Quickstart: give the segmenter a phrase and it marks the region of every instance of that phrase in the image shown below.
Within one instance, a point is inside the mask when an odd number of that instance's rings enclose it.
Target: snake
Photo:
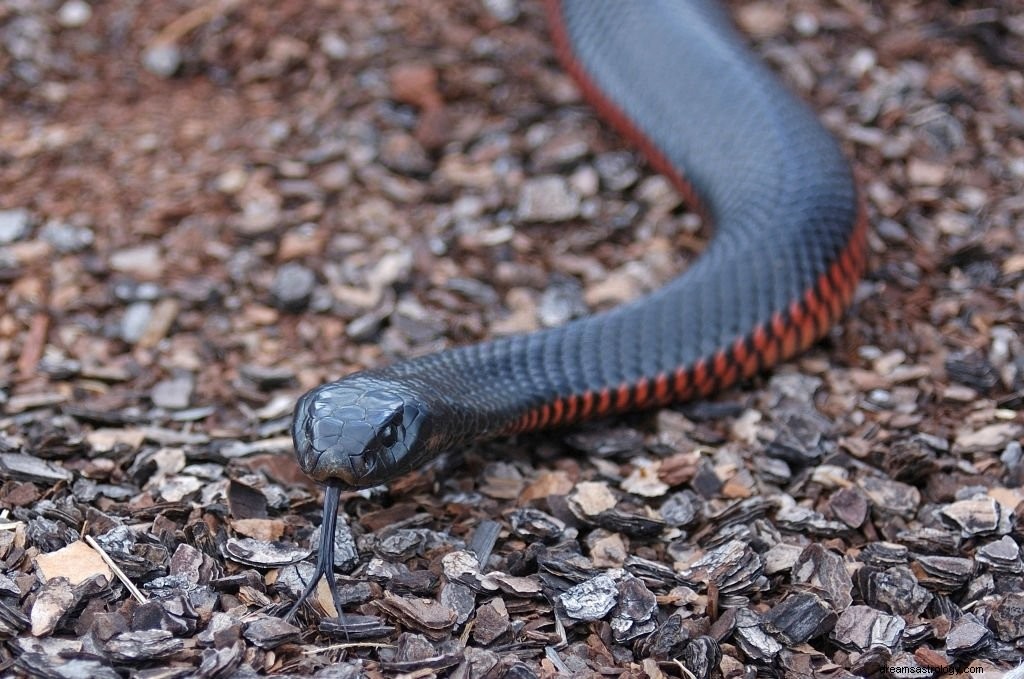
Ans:
[[[545,0],[555,52],[593,107],[634,145],[715,228],[699,258],[679,276],[650,293],[605,312],[580,318],[561,326],[444,350],[354,374],[319,386],[298,398],[291,431],[300,468],[326,489],[315,577],[289,612],[291,616],[325,574],[341,618],[341,605],[333,575],[335,529],[341,491],[381,485],[451,450],[491,439],[709,396],[792,357],[823,337],[849,306],[866,267],[868,222],[851,167],[837,141],[746,45],[727,12],[716,0]]]

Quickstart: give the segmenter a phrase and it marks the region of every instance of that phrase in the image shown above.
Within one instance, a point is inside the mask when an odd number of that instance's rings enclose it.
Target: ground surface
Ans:
[[[818,110],[854,160],[873,222],[871,269],[854,309],[826,340],[799,360],[704,404],[468,450],[384,489],[345,496],[338,558],[349,615],[364,626],[348,638],[316,625],[324,612],[306,608],[293,627],[279,619],[309,567],[284,566],[308,554],[321,496],[293,464],[287,432],[291,403],[305,389],[359,368],[454,344],[554,324],[656,287],[698,254],[707,234],[667,185],[594,116],[554,60],[537,3],[524,1],[106,2],[0,0],[0,506],[9,511],[0,538],[0,662],[5,672],[69,676],[242,676],[253,673],[487,676],[781,674],[795,676],[984,670],[1012,667],[1024,648],[1024,458],[1022,454],[1024,237],[1024,9],[1017,3],[811,1],[737,3],[737,17],[764,58]],[[149,603],[140,603],[82,541],[93,538]]]

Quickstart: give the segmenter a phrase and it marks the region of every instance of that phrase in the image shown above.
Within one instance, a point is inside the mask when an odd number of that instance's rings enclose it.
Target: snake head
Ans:
[[[426,407],[417,397],[381,386],[380,381],[364,379],[362,375],[358,374],[345,379],[319,386],[301,397],[296,406],[292,428],[292,434],[300,467],[315,480],[322,483],[340,484],[352,488],[366,488],[386,482],[413,466],[429,436],[430,425]]]

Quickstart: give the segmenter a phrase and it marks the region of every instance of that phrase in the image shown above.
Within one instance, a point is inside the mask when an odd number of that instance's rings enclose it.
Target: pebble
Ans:
[[[795,14],[793,21],[793,27],[801,36],[808,37],[814,36],[820,30],[820,24],[816,16],[810,12],[800,11]]]
[[[170,379],[158,382],[151,391],[150,398],[155,406],[172,410],[179,410],[189,407],[196,380],[191,374],[183,374]]]
[[[126,307],[121,321],[120,334],[121,338],[126,342],[130,344],[135,344],[142,338],[149,323],[153,310],[153,306],[148,302],[134,302]]]
[[[343,60],[349,55],[350,51],[349,45],[345,39],[337,33],[333,31],[329,31],[322,34],[319,39],[319,46],[322,52],[327,55],[330,59],[337,61]]]
[[[379,158],[383,165],[399,173],[411,175],[423,175],[429,173],[433,168],[433,164],[422,145],[412,136],[403,132],[392,132],[385,135],[381,142],[379,150]]]
[[[174,43],[160,43],[150,46],[143,54],[142,59],[143,67],[152,74],[162,78],[171,78],[181,65],[182,57],[181,50]]]
[[[88,22],[92,15],[92,10],[89,4],[81,0],[69,0],[60,7],[57,13],[57,20],[60,25],[65,28],[74,28],[79,27]]]
[[[527,180],[522,186],[517,207],[517,216],[521,221],[536,222],[558,222],[574,218],[579,214],[580,204],[579,196],[571,189],[567,181],[561,176],[548,175]]]
[[[635,298],[640,294],[641,286],[638,280],[627,267],[609,273],[606,278],[587,287],[584,296],[585,301],[591,308],[604,305],[620,304]]]
[[[787,14],[782,7],[773,2],[763,1],[757,1],[742,6],[737,9],[736,20],[743,32],[757,38],[770,38],[778,35],[785,30],[787,22]]]
[[[587,198],[593,197],[598,193],[600,178],[596,170],[591,165],[584,165],[577,168],[569,178],[569,182],[572,189],[581,196]]]
[[[24,238],[28,233],[31,222],[31,216],[27,209],[18,209],[0,210],[0,244],[7,244]]]
[[[153,243],[122,249],[112,253],[109,259],[110,267],[116,271],[134,274],[141,278],[148,279],[158,277],[163,273],[164,263],[161,257],[159,246]]]
[[[40,231],[40,237],[54,247],[60,253],[72,253],[84,250],[91,246],[96,238],[92,229],[82,226],[78,226],[57,220],[51,219],[44,224]]]
[[[583,136],[574,130],[570,132],[556,134],[539,146],[532,155],[532,160],[537,172],[554,171],[562,167],[570,166],[586,156],[589,150],[589,144]]]
[[[375,267],[367,274],[367,282],[372,289],[379,290],[392,286],[396,283],[407,280],[411,274],[413,255],[411,249],[404,248],[381,256]]]
[[[949,177],[950,168],[945,164],[935,163],[913,158],[907,162],[907,177],[911,184],[919,186],[925,186],[938,187],[944,185]]]
[[[569,279],[546,288],[542,295],[537,310],[541,324],[546,327],[556,327],[564,324],[572,319],[586,314],[588,310],[582,296],[582,286],[574,279]]]
[[[312,295],[316,280],[314,272],[309,268],[297,263],[288,263],[278,269],[271,287],[271,291],[275,306],[282,310],[294,312],[301,311],[308,305]]]
[[[595,160],[595,167],[605,186],[612,191],[621,191],[636,183],[640,176],[636,161],[632,153],[625,151],[602,153]]]
[[[909,235],[904,226],[891,219],[880,219],[875,226],[875,232],[886,241],[897,244],[906,243],[909,239]]]
[[[321,172],[315,177],[315,181],[325,190],[330,191],[338,191],[348,186],[352,180],[352,170],[345,162],[335,162],[325,166]]]
[[[489,14],[498,21],[508,24],[517,20],[520,14],[520,7],[519,0],[483,0],[482,4]]]
[[[852,77],[857,78],[863,77],[876,66],[877,58],[876,54],[872,49],[866,48],[861,48],[854,53],[847,65],[847,71]]]

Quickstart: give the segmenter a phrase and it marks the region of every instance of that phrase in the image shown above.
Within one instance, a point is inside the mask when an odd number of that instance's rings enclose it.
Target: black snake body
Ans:
[[[641,147],[649,159],[715,222],[715,235],[700,260],[668,285],[629,304],[549,330],[462,347],[363,372],[320,386],[300,398],[292,430],[300,465],[311,477],[329,486],[319,569],[331,573],[333,517],[340,488],[362,488],[386,482],[451,448],[505,434],[543,428],[709,394],[791,356],[820,338],[848,304],[865,265],[866,226],[849,166],[833,138],[805,105],[790,95],[745,46],[720,6],[710,0],[549,0],[548,12],[559,55],[600,112]]]

